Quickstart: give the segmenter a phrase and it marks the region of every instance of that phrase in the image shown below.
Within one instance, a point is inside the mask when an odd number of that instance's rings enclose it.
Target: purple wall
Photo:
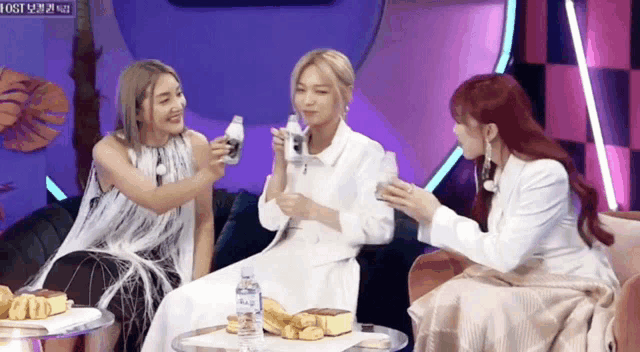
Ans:
[[[7,217],[5,222],[0,222],[0,232],[23,216],[38,208],[46,205],[46,190],[45,179],[46,151],[39,151],[27,154],[8,150],[0,147],[0,184],[13,181],[14,190],[10,192],[0,196],[0,206],[3,206]],[[47,78],[45,67],[45,21],[41,19],[13,18],[1,18],[0,27],[0,64],[22,73]],[[0,135],[0,143],[4,142]]]
[[[448,109],[449,98],[460,83],[475,74],[491,72],[496,62],[501,42],[504,5],[504,1],[455,1],[418,4],[401,0],[391,0],[375,43],[364,64],[357,74],[355,101],[349,122],[353,128],[381,142],[385,148],[397,153],[399,177],[424,187],[454,145],[453,122]]]
[[[238,166],[228,168],[226,177],[216,186],[236,191],[241,188],[260,193],[265,178],[271,169],[272,155],[269,128],[274,126],[274,116],[287,116],[289,107],[287,99],[289,74],[295,61],[303,52],[314,47],[333,47],[346,52],[355,64],[364,59],[358,70],[354,98],[347,121],[354,129],[379,141],[387,149],[397,152],[401,178],[423,186],[454,144],[453,125],[447,108],[449,96],[460,82],[474,74],[491,71],[496,61],[501,39],[504,3],[497,0],[442,1],[417,4],[407,1],[389,0],[377,34],[367,56],[368,43],[356,34],[349,38],[332,41],[325,28],[319,27],[316,40],[307,31],[297,52],[274,49],[277,53],[252,52],[260,67],[277,67],[283,71],[273,80],[282,101],[260,108],[274,113],[245,117],[247,141],[242,161]],[[23,37],[29,35],[38,37],[28,41],[34,45],[16,44],[9,39],[0,39],[0,43],[13,47],[10,56],[21,50],[30,52],[27,58],[15,57],[7,61],[10,67],[40,75],[61,85],[70,98],[73,94],[73,84],[67,73],[71,64],[71,41],[73,33],[73,21],[66,19],[37,20],[39,30],[35,36],[30,21],[19,19],[12,24],[2,21],[0,28],[10,28]],[[103,47],[103,55],[98,64],[98,88],[104,97],[101,109],[101,130],[104,135],[114,128],[114,100],[117,78],[121,70],[134,59],[125,39],[111,0],[92,0],[94,33],[97,47]],[[200,113],[195,100],[213,90],[216,83],[208,81],[185,84],[188,103],[186,118],[188,125],[212,139],[222,133],[235,109],[229,107],[255,104],[252,94],[225,95],[225,108],[216,114]],[[62,134],[41,155],[41,159],[37,164],[43,170],[38,177],[44,187],[44,170],[70,197],[80,193],[75,184],[75,155],[71,142],[73,121],[69,120],[62,128]],[[243,74],[233,73],[232,79],[226,76],[225,67],[212,64],[214,45],[206,43],[197,54],[184,54],[184,60],[194,63],[194,72],[177,70],[179,74],[190,77],[201,71],[200,64],[212,71],[227,85],[221,88],[233,91],[260,76],[249,70]],[[327,14],[327,23],[343,23],[359,0],[340,0],[335,3],[345,12],[341,14]],[[369,30],[379,24],[356,16],[372,39],[375,32]],[[19,217],[44,204],[44,191],[30,198],[42,199],[27,212],[21,211]],[[135,25],[135,33],[153,32],[154,28]],[[164,43],[168,52],[175,50],[171,43]],[[283,48],[292,43],[290,39],[278,45]],[[289,30],[294,31],[299,24],[293,21]],[[15,191],[0,200],[8,202]],[[237,81],[238,86],[228,86]]]

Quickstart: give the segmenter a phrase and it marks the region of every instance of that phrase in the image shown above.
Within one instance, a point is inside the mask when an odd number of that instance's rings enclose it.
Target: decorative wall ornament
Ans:
[[[4,67],[0,67],[0,136],[4,138],[3,147],[8,149],[27,153],[44,148],[48,145],[59,135],[60,131],[50,128],[47,124],[62,125],[65,121],[65,116],[69,111],[69,102],[60,86],[43,79],[26,75]]]

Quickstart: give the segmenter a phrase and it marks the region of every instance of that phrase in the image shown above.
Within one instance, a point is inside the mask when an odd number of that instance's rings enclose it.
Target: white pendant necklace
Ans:
[[[156,170],[157,175],[162,176],[166,174],[167,170],[165,165],[160,163],[160,164],[157,165]]]
[[[167,173],[167,169],[165,165],[162,162],[162,158],[160,154],[160,150],[158,150],[158,159],[156,168],[156,172],[157,176],[163,176]]]

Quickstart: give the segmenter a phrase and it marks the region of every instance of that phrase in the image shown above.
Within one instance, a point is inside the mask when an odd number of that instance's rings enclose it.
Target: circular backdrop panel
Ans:
[[[384,0],[337,0],[331,5],[266,7],[212,8],[182,8],[174,6],[166,0],[113,0],[114,11],[124,40],[135,59],[154,58],[173,66],[181,77],[188,103],[188,108],[202,117],[220,120],[230,120],[233,114],[244,116],[246,124],[265,124],[282,123],[290,112],[289,85],[290,74],[296,62],[305,52],[317,48],[333,48],[346,53],[356,68],[364,59],[377,32],[384,6]]]

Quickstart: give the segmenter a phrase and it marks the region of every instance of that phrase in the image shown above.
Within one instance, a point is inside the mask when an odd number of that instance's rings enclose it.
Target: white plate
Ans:
[[[51,316],[45,319],[37,320],[33,320],[29,319],[25,320],[20,320],[0,319],[0,326],[14,328],[26,328],[45,329],[50,333],[95,320],[101,317],[102,313],[98,309],[89,307],[73,307],[65,312],[57,315]]]

